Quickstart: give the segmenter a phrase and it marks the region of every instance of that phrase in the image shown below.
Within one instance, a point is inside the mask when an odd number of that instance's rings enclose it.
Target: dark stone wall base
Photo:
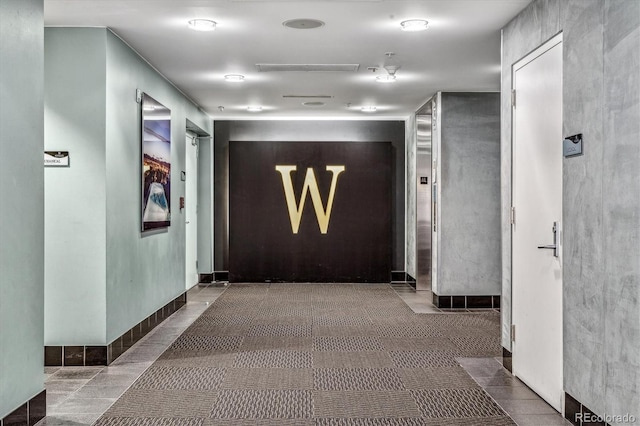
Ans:
[[[439,296],[432,292],[434,306],[441,309],[500,309],[500,296]]]
[[[413,287],[414,288],[416,288],[416,279],[412,277],[412,276],[404,271],[391,271],[391,282],[394,283],[406,283]]]
[[[213,273],[199,274],[199,284],[207,284],[223,282],[229,282],[229,271],[214,271]]]
[[[512,353],[504,347],[502,348],[503,352],[503,356],[502,354],[503,362],[503,367],[509,371],[511,373],[513,372],[512,363]]]
[[[46,390],[44,390],[29,400],[12,412],[0,420],[0,426],[33,426],[46,416]]]
[[[572,424],[578,426],[609,426],[605,419],[601,418],[580,402],[569,394],[565,392],[565,418]],[[629,419],[622,419],[623,423],[634,423],[636,422]]]
[[[213,282],[214,280],[214,273],[207,273],[205,274],[199,274],[199,284],[208,284]]]
[[[149,316],[119,337],[109,345],[103,346],[44,346],[44,352],[45,366],[104,366],[110,364],[138,341],[171,315],[186,304],[187,296],[185,292]]]

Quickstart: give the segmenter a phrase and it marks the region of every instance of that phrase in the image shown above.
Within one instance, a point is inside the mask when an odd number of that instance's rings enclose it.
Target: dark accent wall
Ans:
[[[229,277],[231,282],[389,282],[391,273],[391,145],[387,142],[259,142],[231,141],[229,149],[229,236]]]
[[[392,270],[404,270],[405,198],[405,159],[404,155],[405,137],[405,121],[325,121],[214,121],[214,270],[219,271],[229,270],[229,228],[228,217],[229,183],[228,152],[230,141],[315,142],[360,142],[383,141],[390,142],[391,174],[391,266]]]

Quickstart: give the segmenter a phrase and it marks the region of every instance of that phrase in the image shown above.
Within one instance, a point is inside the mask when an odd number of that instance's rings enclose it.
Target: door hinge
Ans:
[[[196,271],[198,267],[198,260],[196,260],[195,263]]]
[[[515,342],[516,336],[516,328],[515,324],[512,324],[511,327],[511,342]]]
[[[516,91],[514,88],[511,93],[511,99],[512,107],[516,108]]]
[[[516,214],[515,211],[515,207],[512,206],[510,212],[510,221],[511,225],[515,225]]]

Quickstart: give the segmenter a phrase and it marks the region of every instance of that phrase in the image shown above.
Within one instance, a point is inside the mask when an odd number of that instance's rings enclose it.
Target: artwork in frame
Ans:
[[[142,231],[146,231],[170,226],[171,214],[170,208],[171,196],[170,184],[171,180],[171,113],[169,109],[148,95],[142,93],[142,141],[141,145],[142,153],[142,198],[141,207]]]

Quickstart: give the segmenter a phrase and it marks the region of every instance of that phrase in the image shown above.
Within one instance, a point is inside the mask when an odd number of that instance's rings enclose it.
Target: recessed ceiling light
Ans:
[[[408,20],[401,22],[401,29],[404,31],[414,32],[415,31],[425,31],[428,27],[428,21],[419,19],[411,19],[413,20]]]
[[[312,19],[300,18],[302,19],[294,19],[283,22],[284,26],[295,29],[312,29],[321,27],[325,25],[323,21]]]
[[[190,28],[196,31],[211,31],[215,30],[216,26],[217,25],[215,21],[206,19],[194,19],[187,22]]]
[[[247,109],[250,112],[261,112],[262,110],[262,106],[248,106]]]
[[[376,112],[377,108],[374,106],[363,106],[360,111],[369,113]]]
[[[240,82],[244,81],[245,77],[243,75],[235,74],[224,75],[225,80],[231,82]]]
[[[380,83],[391,83],[396,81],[396,76],[394,75],[381,75],[376,77],[376,81]]]

